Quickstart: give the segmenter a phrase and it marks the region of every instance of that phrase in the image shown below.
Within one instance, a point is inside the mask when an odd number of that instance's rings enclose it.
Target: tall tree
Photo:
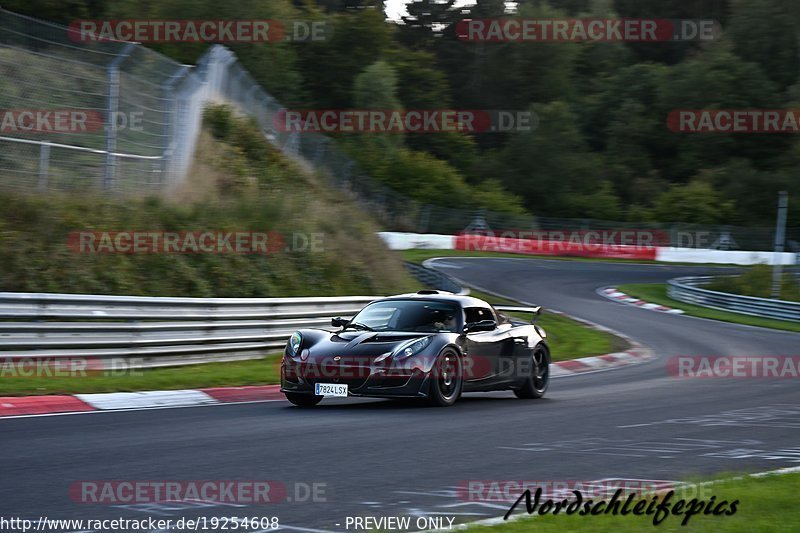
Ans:
[[[453,9],[455,0],[412,0],[406,4],[407,15],[401,17],[403,22],[400,28],[400,35],[403,42],[408,46],[412,48],[430,50],[433,45],[433,39],[441,37],[446,27],[454,22],[457,15]]]
[[[296,48],[300,58],[300,68],[313,106],[325,108],[347,108],[353,105],[352,90],[355,77],[368,66],[381,59],[388,48],[392,38],[390,25],[385,23],[383,14],[373,9],[365,9],[356,11],[332,15],[325,19],[330,28],[326,33],[326,39],[321,41],[298,43]]]
[[[800,69],[800,59],[798,55],[798,38],[797,21],[793,19],[786,3],[779,0],[734,0],[729,26],[725,31],[734,44],[734,52],[745,60],[759,64],[769,78],[785,87],[797,82]]]

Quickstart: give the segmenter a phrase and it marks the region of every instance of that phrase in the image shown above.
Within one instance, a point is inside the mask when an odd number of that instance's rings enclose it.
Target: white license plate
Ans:
[[[348,384],[335,384],[315,383],[315,394],[319,396],[330,397],[347,397],[348,393]]]

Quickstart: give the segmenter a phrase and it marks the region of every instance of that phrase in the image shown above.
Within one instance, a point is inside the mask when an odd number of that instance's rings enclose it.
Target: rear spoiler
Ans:
[[[534,324],[543,311],[541,306],[526,307],[520,306],[498,305],[492,305],[497,311],[514,312],[523,312],[532,313],[533,317],[530,323]]]

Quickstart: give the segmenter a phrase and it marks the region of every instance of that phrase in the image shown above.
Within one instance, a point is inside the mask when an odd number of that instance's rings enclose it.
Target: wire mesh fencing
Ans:
[[[190,69],[138,44],[105,40],[82,40],[69,28],[16,14],[0,9],[0,169],[3,186],[24,189],[80,191],[92,188],[111,190],[145,192],[160,188],[180,178],[193,148],[191,126],[182,122],[182,108],[198,108],[202,81],[194,78],[187,88],[186,78],[195,76]]]

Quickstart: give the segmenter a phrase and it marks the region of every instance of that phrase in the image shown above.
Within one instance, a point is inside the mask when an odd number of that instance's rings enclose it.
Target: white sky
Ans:
[[[408,0],[386,0],[385,5],[386,13],[388,18],[394,20],[400,20],[400,16],[408,14],[406,12],[405,6]],[[475,3],[474,0],[457,0],[455,4],[456,7]]]

